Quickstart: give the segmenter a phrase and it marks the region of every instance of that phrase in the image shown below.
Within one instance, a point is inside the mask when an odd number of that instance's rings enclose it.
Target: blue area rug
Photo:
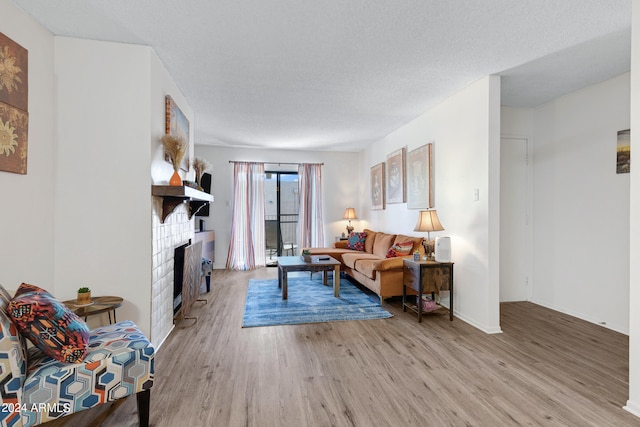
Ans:
[[[282,290],[278,288],[277,279],[271,280],[249,279],[245,311],[243,321],[243,327],[249,327],[298,324],[337,321],[378,319],[393,317],[390,313],[381,308],[379,297],[372,293],[368,293],[358,288],[347,279],[341,278],[340,283],[340,295],[337,299],[333,293],[332,279],[329,279],[329,286],[323,286],[321,276],[315,279],[289,277],[288,282],[288,300],[282,300]]]

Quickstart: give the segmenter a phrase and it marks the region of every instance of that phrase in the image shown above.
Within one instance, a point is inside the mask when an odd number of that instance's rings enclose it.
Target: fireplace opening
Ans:
[[[179,246],[174,249],[174,271],[173,304],[173,312],[174,316],[178,313],[182,305],[183,274],[184,270],[185,248],[192,243],[188,242]]]

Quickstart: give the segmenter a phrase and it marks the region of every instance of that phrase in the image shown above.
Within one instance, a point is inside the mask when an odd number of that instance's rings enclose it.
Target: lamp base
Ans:
[[[348,224],[346,228],[347,232],[347,236],[348,236],[353,232],[354,228],[353,226],[349,225]]]
[[[425,250],[426,258],[426,260],[434,260],[435,245],[435,241],[434,240],[430,240],[424,239],[422,243]]]

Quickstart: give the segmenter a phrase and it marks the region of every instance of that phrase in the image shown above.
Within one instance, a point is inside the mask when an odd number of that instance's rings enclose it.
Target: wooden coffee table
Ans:
[[[282,256],[277,258],[278,268],[278,287],[282,289],[282,299],[285,300],[288,298],[288,284],[287,273],[294,271],[323,272],[323,283],[326,287],[328,283],[328,271],[334,270],[333,279],[334,296],[339,298],[340,284],[340,262],[326,255],[315,255],[311,257],[311,262],[306,262],[299,256]]]

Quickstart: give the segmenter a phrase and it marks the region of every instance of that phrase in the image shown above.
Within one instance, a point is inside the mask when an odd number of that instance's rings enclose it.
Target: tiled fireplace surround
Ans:
[[[151,321],[151,342],[158,347],[168,335],[173,327],[173,288],[174,266],[174,249],[194,238],[194,226],[193,219],[188,219],[186,204],[180,205],[165,219],[165,223],[161,223],[162,199],[158,197],[153,197],[152,224],[152,290]]]

